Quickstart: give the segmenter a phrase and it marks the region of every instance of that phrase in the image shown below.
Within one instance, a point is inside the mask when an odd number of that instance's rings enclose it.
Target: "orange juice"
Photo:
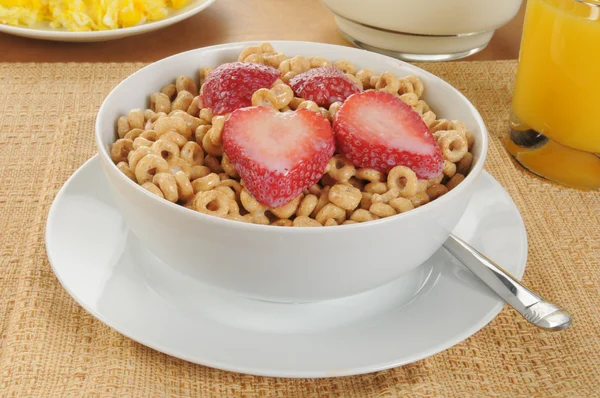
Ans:
[[[529,152],[521,150],[522,159],[518,155],[519,149],[509,144],[508,150],[527,168],[538,174],[554,180],[565,180],[565,174],[584,173],[576,178],[584,181],[568,184],[598,189],[600,178],[600,160],[593,153],[600,154],[600,0],[528,0],[513,102],[513,114],[528,128],[542,134],[550,140],[550,148],[540,148]],[[562,146],[580,151],[560,157]],[[573,159],[585,166],[582,171],[574,169]],[[560,168],[559,177],[552,177],[557,174],[550,169],[550,177],[544,169]]]

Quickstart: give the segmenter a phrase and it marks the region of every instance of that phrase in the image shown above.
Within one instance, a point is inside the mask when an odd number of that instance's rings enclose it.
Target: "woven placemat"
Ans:
[[[215,396],[240,397],[338,397],[395,397],[540,396],[599,397],[600,385],[600,194],[557,187],[534,177],[515,166],[499,141],[506,128],[516,65],[514,61],[497,62],[426,64],[420,65],[450,82],[467,96],[481,112],[492,136],[486,169],[507,189],[523,215],[529,238],[529,260],[524,280],[535,290],[572,311],[575,321],[571,328],[559,333],[544,332],[531,326],[511,309],[505,308],[493,322],[472,337],[450,349],[419,362],[399,368],[361,376],[325,379],[282,379],[235,374],[196,365],[155,351],[122,336],[88,314],[66,293],[53,274],[45,253],[44,236],[46,218],[51,202],[64,181],[95,152],[93,126],[96,111],[109,90],[143,64],[0,64],[0,397],[116,396],[141,397]]]

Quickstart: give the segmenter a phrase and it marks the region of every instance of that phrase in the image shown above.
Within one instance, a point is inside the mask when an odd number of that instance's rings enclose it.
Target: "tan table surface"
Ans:
[[[350,45],[338,32],[332,16],[318,0],[217,0],[211,7],[195,16],[173,26],[151,33],[119,40],[95,43],[64,43],[27,39],[0,33],[0,62],[129,62],[134,61],[151,62],[179,52],[201,47],[223,43],[252,40],[298,40],[315,41],[334,44]],[[497,31],[489,46],[480,53],[466,59],[470,60],[496,60],[517,58],[522,27],[524,7],[518,15],[508,24]]]

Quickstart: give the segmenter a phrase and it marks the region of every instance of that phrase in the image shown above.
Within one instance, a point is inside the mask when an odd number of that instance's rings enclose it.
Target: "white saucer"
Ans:
[[[74,299],[94,316],[121,333],[147,346],[176,357],[216,368],[251,374],[284,377],[331,377],[372,372],[413,362],[444,350],[471,336],[494,318],[503,307],[503,303],[442,248],[425,263],[402,279],[372,291],[348,298],[309,304],[279,304],[246,299],[197,283],[173,271],[144,248],[130,231],[114,204],[98,158],[94,157],[79,169],[65,184],[56,197],[48,216],[46,235],[47,253],[57,278]],[[504,189],[485,171],[477,183],[476,191],[464,216],[454,232],[520,279],[524,271],[527,254],[526,232],[518,210]]]

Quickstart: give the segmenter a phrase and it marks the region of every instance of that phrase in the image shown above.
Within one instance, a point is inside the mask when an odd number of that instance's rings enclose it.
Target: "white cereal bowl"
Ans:
[[[358,68],[369,68],[377,72],[391,71],[398,76],[415,75],[421,78],[425,86],[424,98],[439,117],[462,120],[475,136],[474,160],[471,172],[464,181],[449,193],[430,203],[406,213],[368,223],[318,228],[289,228],[249,224],[205,215],[158,198],[124,176],[111,161],[109,147],[116,137],[116,120],[133,108],[147,106],[149,96],[179,75],[195,76],[199,68],[234,61],[243,48],[254,43],[233,43],[197,49],[169,57],[137,71],[113,89],[100,108],[96,122],[96,139],[103,168],[112,188],[114,198],[128,225],[146,247],[175,270],[198,281],[252,298],[281,302],[312,302],[352,295],[375,288],[398,278],[421,264],[438,250],[459,221],[469,202],[475,182],[482,170],[487,150],[487,132],[483,120],[475,108],[461,93],[438,77],[414,66],[392,58],[358,49],[310,42],[272,41],[275,48],[289,55],[322,56],[332,60],[347,59]]]

